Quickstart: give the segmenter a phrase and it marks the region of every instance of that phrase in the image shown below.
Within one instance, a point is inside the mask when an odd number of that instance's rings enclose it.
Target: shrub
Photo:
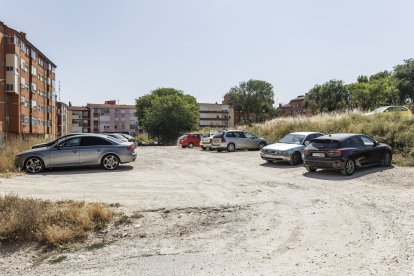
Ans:
[[[113,214],[106,206],[100,203],[89,203],[69,200],[52,202],[52,201],[27,198],[23,198],[13,195],[7,195],[0,198],[0,240],[5,241],[37,241],[45,244],[54,246],[71,242],[79,241],[85,239],[88,235],[89,231],[101,229],[112,220]]]

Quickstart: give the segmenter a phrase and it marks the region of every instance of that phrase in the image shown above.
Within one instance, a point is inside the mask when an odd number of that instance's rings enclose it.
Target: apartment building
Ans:
[[[199,127],[207,127],[219,129],[226,129],[234,127],[234,113],[232,108],[228,104],[199,103]]]
[[[89,103],[85,106],[81,107],[69,106],[69,118],[70,132],[89,132],[93,133],[116,132],[124,132],[134,136],[138,134],[138,119],[135,115],[136,110],[134,105],[124,105],[116,104],[116,101],[107,101],[103,104],[97,104]]]
[[[0,22],[0,140],[20,136],[33,137],[54,137],[57,133],[55,79],[55,73],[56,65],[35,46],[28,40],[26,34],[15,30]]]
[[[306,116],[314,114],[309,110],[305,108],[304,104],[305,100],[305,96],[304,95],[300,95],[293,99],[287,104],[281,106],[283,116],[302,116],[300,115]]]

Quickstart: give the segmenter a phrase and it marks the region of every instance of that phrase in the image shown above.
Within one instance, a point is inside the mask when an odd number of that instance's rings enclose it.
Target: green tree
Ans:
[[[237,86],[231,88],[228,93],[225,94],[225,98],[237,113],[238,112],[242,118],[242,122],[245,123],[261,122],[271,117],[273,112],[274,95],[275,95],[272,84],[265,81],[251,79],[246,82],[242,82]]]
[[[402,102],[414,102],[414,60],[412,57],[411,59],[405,60],[403,65],[398,65],[394,67],[395,77],[397,81],[397,86],[400,92],[400,97]]]
[[[167,142],[171,142],[179,136],[179,134],[197,129],[198,125],[199,108],[196,100],[193,96],[185,94],[181,91],[171,88],[159,88],[143,96],[136,99],[136,114],[139,118],[140,126],[147,130],[151,135],[162,138]]]
[[[305,97],[305,107],[315,111],[316,110],[322,112],[343,111],[350,108],[350,96],[349,92],[343,82],[339,80],[331,80],[321,85],[316,85],[309,91]]]

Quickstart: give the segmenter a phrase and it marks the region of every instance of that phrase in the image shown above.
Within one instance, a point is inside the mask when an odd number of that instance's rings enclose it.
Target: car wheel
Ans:
[[[273,163],[275,161],[270,160],[266,160],[267,163]]]
[[[194,146],[194,144],[193,143],[189,143],[188,146],[188,148],[193,148]]]
[[[307,167],[309,166],[305,167],[308,172],[316,172],[317,168],[313,167]]]
[[[387,152],[386,152],[383,159],[381,161],[381,166],[386,167],[392,166],[391,165],[392,161],[392,157],[391,153]]]
[[[30,157],[28,158],[27,158],[24,164],[24,170],[29,173],[38,173],[43,171],[44,169],[44,164],[42,159],[38,157]]]
[[[210,146],[209,151],[214,151],[214,148],[211,148]]]
[[[259,145],[259,149],[257,150],[260,150],[267,145],[265,144],[267,143],[261,142]]]
[[[230,152],[234,152],[236,148],[234,144],[233,143],[229,143],[227,146],[227,151]]]
[[[182,148],[186,148],[186,146],[182,145]]]
[[[201,147],[204,152],[207,148],[203,146]]]
[[[345,175],[349,176],[353,174],[355,170],[355,161],[352,159],[346,159],[345,163],[345,167],[341,171],[342,174]]]
[[[217,149],[218,152],[222,152],[224,150],[222,149]]]
[[[119,165],[119,160],[117,156],[113,154],[109,154],[105,156],[104,156],[101,163],[102,163],[102,167],[108,170],[112,170],[116,169]]]
[[[290,161],[290,165],[294,165],[295,166],[301,163],[302,162],[302,158],[300,153],[298,152],[294,152],[291,156]]]

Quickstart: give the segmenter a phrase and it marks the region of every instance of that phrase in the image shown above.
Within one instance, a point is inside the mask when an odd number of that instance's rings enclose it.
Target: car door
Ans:
[[[234,134],[234,141],[237,149],[246,149],[248,145],[246,140],[247,140],[244,134],[244,132],[240,131],[235,131]]]
[[[368,165],[373,164],[379,163],[381,159],[381,155],[380,150],[379,151],[377,147],[376,149],[376,143],[374,140],[367,136],[362,135],[360,138],[363,144],[364,148],[364,155],[366,156]]]
[[[50,149],[49,160],[51,167],[77,166],[79,165],[79,152],[81,137],[76,137],[74,138],[70,138],[61,142],[54,147]]]
[[[244,134],[245,140],[244,138],[246,148],[251,149],[255,149],[259,148],[259,141],[258,137],[250,133],[246,132],[242,133]]]
[[[363,155],[365,159],[363,163],[361,164],[365,165],[369,165],[374,164],[378,162],[376,154],[375,143],[375,141],[370,138],[366,136],[362,136],[358,136],[362,143],[362,155]]]
[[[112,143],[103,138],[90,136],[91,137],[82,137],[80,144],[80,154],[79,161],[80,165],[99,165],[102,155],[108,147],[112,147]]]

